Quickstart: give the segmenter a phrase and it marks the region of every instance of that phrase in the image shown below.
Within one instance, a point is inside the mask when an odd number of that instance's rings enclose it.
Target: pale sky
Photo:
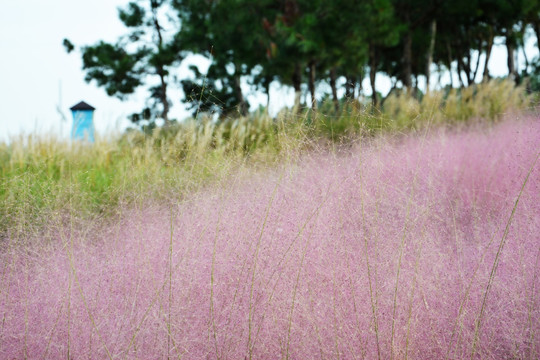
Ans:
[[[121,131],[130,123],[125,116],[142,109],[145,98],[143,90],[125,102],[107,96],[104,90],[93,83],[87,84],[84,80],[80,52],[66,53],[62,45],[62,40],[67,37],[76,45],[89,45],[101,40],[113,42],[127,31],[117,16],[117,8],[130,2],[125,0],[95,0],[91,1],[69,0],[3,0],[0,5],[0,142],[18,134],[41,133],[69,134],[71,125],[70,107],[83,100],[96,108],[95,119],[96,130],[102,134]],[[492,75],[499,76],[506,74],[506,51],[503,45],[494,49],[489,66]],[[291,103],[292,97],[289,90],[275,86],[272,93],[271,112]],[[171,97],[174,103],[171,113],[172,118],[182,119],[189,115],[179,101],[180,93],[173,93]],[[534,38],[527,47],[530,59],[537,54]],[[192,58],[188,61],[206,68],[207,62],[198,58]],[[377,86],[384,92],[389,82],[382,78]],[[264,103],[266,98],[253,95],[250,99],[257,99]],[[58,105],[67,119],[62,121],[62,117],[57,110]],[[187,70],[188,63],[184,62],[182,68]]]

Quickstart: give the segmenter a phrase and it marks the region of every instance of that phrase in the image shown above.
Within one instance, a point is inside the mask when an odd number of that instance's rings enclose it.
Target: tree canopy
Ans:
[[[357,98],[363,90],[362,81],[369,77],[374,107],[379,103],[375,86],[377,74],[383,73],[390,77],[393,89],[401,88],[416,96],[419,80],[423,77],[429,91],[430,78],[433,71],[454,73],[450,78],[454,87],[465,87],[491,78],[487,67],[496,38],[502,40],[508,51],[508,75],[518,83],[535,71],[539,72],[538,59],[525,58],[526,66],[517,65],[516,58],[523,49],[527,37],[535,36],[538,47],[540,32],[540,0],[459,0],[453,1],[431,0],[136,0],[118,10],[119,18],[127,28],[127,34],[112,44],[101,41],[80,47],[87,81],[94,81],[110,95],[123,99],[144,85],[148,90],[148,102],[141,113],[132,115],[132,121],[161,118],[168,122],[171,103],[185,103],[194,113],[205,112],[216,113],[223,118],[235,112],[245,116],[250,109],[245,90],[248,85],[255,91],[262,91],[270,98],[270,85],[273,81],[295,90],[295,107],[300,106],[301,93],[309,92],[310,100],[306,105],[315,110],[318,103],[316,87],[322,83],[329,84],[334,105],[337,110],[343,98]],[[169,74],[190,54],[202,55],[210,60],[209,70],[204,73],[194,66],[190,78],[174,79]],[[184,93],[183,99],[169,99],[168,87],[180,87]],[[73,51],[73,45],[66,39],[63,44],[68,52]]]

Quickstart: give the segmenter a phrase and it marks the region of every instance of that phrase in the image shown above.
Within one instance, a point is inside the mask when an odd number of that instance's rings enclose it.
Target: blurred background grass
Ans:
[[[8,143],[0,143],[0,238],[24,238],[23,234],[42,231],[50,221],[66,218],[85,220],[112,216],[121,209],[136,203],[143,204],[148,200],[177,201],[187,194],[228,174],[235,169],[295,160],[297,156],[310,149],[336,143],[343,144],[364,137],[390,132],[394,133],[414,131],[430,126],[459,126],[481,121],[487,124],[497,122],[505,115],[530,111],[538,101],[521,86],[516,87],[510,80],[493,80],[461,90],[454,89],[433,92],[415,97],[397,91],[386,98],[381,108],[372,108],[368,102],[351,101],[343,104],[337,112],[332,101],[322,102],[318,112],[285,109],[274,118],[270,117],[264,109],[245,117],[230,118],[218,121],[205,117],[155,129],[150,134],[132,129],[115,138],[98,138],[94,144],[72,142],[52,136],[30,135],[14,138]]]

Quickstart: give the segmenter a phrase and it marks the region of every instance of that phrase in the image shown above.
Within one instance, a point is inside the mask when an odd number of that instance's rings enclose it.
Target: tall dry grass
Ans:
[[[406,132],[449,123],[471,123],[480,118],[490,123],[509,113],[526,110],[531,104],[531,97],[526,95],[524,88],[515,87],[508,81],[494,81],[459,91],[453,90],[448,94],[434,91],[420,101],[403,95],[390,95],[382,109],[375,110],[356,101],[344,104],[338,113],[334,113],[333,106],[322,106],[320,112],[314,114],[309,110],[298,112],[284,110],[274,118],[263,112],[217,122],[203,116],[197,121],[189,121],[165,128],[159,128],[149,136],[134,130],[118,138],[100,138],[95,145],[73,143],[51,136],[28,135],[12,139],[9,144],[0,143],[0,237],[6,237],[7,232],[36,233],[46,229],[52,214],[87,219],[109,217],[115,214],[120,206],[150,200],[180,199],[185,195],[220,178],[234,169],[250,166],[266,166],[273,163],[296,159],[300,153],[324,146],[330,148],[353,142],[357,138],[388,132]]]

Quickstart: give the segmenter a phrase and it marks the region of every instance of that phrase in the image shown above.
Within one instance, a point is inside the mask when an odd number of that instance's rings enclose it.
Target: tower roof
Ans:
[[[82,101],[77,104],[71,107],[70,110],[95,110],[95,108],[83,101]]]

